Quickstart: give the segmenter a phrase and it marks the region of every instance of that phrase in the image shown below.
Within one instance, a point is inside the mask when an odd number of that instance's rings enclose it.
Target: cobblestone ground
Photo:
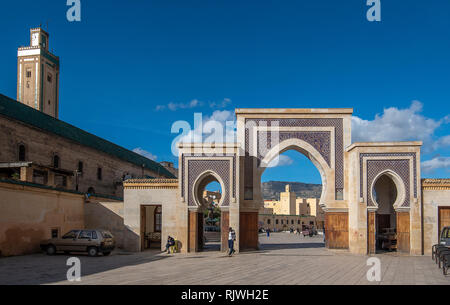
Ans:
[[[275,233],[270,238],[260,235],[261,250],[237,254],[231,258],[220,252],[210,251],[187,255],[181,254],[169,255],[154,251],[138,253],[125,253],[118,251],[107,257],[90,257],[80,254],[82,279],[78,284],[257,284],[409,284],[450,284],[450,276],[445,277],[429,256],[415,257],[392,254],[376,255],[381,261],[381,282],[368,282],[366,274],[370,267],[366,265],[367,257],[353,255],[343,251],[333,251],[325,249],[320,237],[309,238],[287,233]],[[4,258],[0,258],[0,284],[73,284],[66,280],[66,273],[69,267],[65,265],[68,255],[49,256],[42,254]]]

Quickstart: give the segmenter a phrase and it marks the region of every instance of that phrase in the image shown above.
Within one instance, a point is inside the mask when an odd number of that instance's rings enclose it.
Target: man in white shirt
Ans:
[[[234,230],[230,226],[229,231],[228,243],[229,249],[229,256],[233,256],[231,255],[235,252],[234,247],[234,242],[236,239],[236,235]]]

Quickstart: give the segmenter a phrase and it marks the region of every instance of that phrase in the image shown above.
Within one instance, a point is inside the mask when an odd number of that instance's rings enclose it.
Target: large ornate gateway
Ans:
[[[310,159],[320,172],[323,187],[320,204],[326,213],[325,227],[326,243],[327,248],[349,249],[353,253],[373,253],[382,247],[415,254],[422,254],[420,162],[420,142],[351,143],[351,123],[352,109],[236,109],[237,125],[237,143],[179,143],[179,172],[177,189],[165,188],[163,183],[156,181],[145,181],[148,195],[136,195],[132,190],[139,183],[128,186],[125,182],[125,220],[135,232],[142,232],[142,225],[138,228],[139,217],[132,208],[141,205],[151,205],[158,201],[162,206],[162,236],[175,236],[180,242],[182,252],[194,252],[202,249],[204,201],[202,195],[206,185],[212,181],[217,181],[221,185],[222,194],[219,205],[221,211],[222,251],[227,248],[227,227],[233,227],[237,234],[237,250],[258,249],[258,211],[263,204],[261,189],[261,177],[268,164],[275,161],[280,154],[291,149],[300,152]],[[127,203],[128,198],[133,198],[133,203]]]

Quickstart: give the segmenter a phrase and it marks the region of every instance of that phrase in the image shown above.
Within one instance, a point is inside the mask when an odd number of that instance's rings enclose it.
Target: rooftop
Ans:
[[[422,142],[420,141],[394,141],[390,142],[356,142],[352,144],[346,148],[346,151],[350,151],[358,147],[389,147],[410,146],[422,146]]]
[[[65,122],[57,119],[42,112],[34,109],[17,101],[0,94],[0,115],[4,116],[31,126],[67,139],[76,143],[102,152],[127,162],[131,163],[140,167],[144,165],[145,168],[168,178],[174,178],[176,177],[160,164],[154,161],[144,157],[134,152],[94,135]]]
[[[237,108],[235,111],[236,115],[245,114],[353,114],[353,108]]]

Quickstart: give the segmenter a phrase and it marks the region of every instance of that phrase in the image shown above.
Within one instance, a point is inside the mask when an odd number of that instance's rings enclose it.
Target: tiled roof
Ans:
[[[425,179],[422,179],[422,188],[426,190],[450,190],[450,179],[448,178],[441,179],[433,178],[435,179],[429,178]]]
[[[78,191],[62,188],[49,186],[35,183],[17,180],[0,178],[0,183],[5,183],[18,185],[30,187],[34,187],[42,189],[52,190],[62,192],[70,193],[80,195],[84,195],[86,194]],[[106,194],[92,194],[91,197],[99,198],[110,199],[117,201],[123,201],[123,199],[124,198]]]
[[[125,189],[174,189],[178,188],[178,179],[129,179],[124,181],[123,185]]]
[[[118,158],[122,160],[136,165],[140,167],[144,164],[146,169],[147,168],[168,178],[175,178],[175,176],[158,163],[113,143],[85,131],[30,107],[5,96],[0,93],[0,114],[7,117],[57,135],[87,147],[90,147],[97,150]]]

